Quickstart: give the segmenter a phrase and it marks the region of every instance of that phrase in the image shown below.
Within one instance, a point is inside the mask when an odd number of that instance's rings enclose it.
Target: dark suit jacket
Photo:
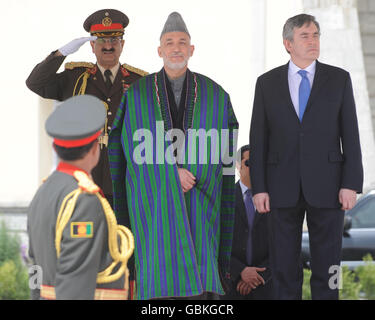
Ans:
[[[251,168],[251,179],[253,187],[253,194],[268,192],[270,196],[271,207],[294,207],[299,199],[301,186],[307,203],[317,208],[339,208],[338,193],[340,188],[346,188],[362,192],[363,172],[356,111],[351,81],[349,73],[339,68],[316,62],[316,71],[308,103],[301,123],[296,113],[291,100],[288,84],[288,64],[274,69],[260,76],[257,81],[254,102],[250,134],[251,156],[250,160]]]
[[[224,298],[229,299],[242,297],[237,293],[236,288],[238,282],[241,278],[241,271],[247,266],[246,259],[246,249],[248,234],[249,233],[247,215],[240,184],[237,181],[235,195],[235,222],[232,247],[230,267],[231,283],[232,286],[229,292]],[[252,236],[252,267],[266,267],[266,271],[260,273],[266,282],[265,290],[259,290],[259,287],[251,293],[257,299],[270,299],[270,281],[271,273],[269,269],[269,265],[267,219],[267,215],[256,212],[253,225]],[[262,292],[260,294],[256,295],[256,291]]]

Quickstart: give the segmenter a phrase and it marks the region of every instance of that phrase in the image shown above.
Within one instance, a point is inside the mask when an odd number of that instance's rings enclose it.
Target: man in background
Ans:
[[[238,151],[237,162],[237,168],[240,174],[240,180],[236,183],[235,200],[235,220],[232,249],[230,266],[231,284],[231,289],[222,299],[247,300],[267,300],[272,298],[271,277],[271,272],[269,268],[269,258],[267,221],[268,217],[257,212],[252,200],[252,190],[249,167],[249,160],[251,151],[249,145],[245,145]]]

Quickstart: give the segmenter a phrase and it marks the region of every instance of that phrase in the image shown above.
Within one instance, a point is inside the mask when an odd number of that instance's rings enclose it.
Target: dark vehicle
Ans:
[[[345,214],[342,249],[342,266],[348,266],[349,269],[353,269],[358,266],[364,264],[362,259],[366,254],[370,253],[375,260],[375,189],[361,198],[357,203],[354,208],[346,212]],[[309,236],[307,231],[304,231],[302,238],[302,260],[305,268],[310,268],[310,263]]]

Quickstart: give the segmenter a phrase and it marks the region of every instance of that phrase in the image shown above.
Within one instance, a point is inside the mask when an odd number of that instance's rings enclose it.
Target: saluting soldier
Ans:
[[[112,128],[112,124],[123,95],[131,84],[148,73],[126,64],[120,64],[119,60],[125,43],[123,39],[124,32],[129,22],[128,17],[120,11],[112,9],[104,9],[95,12],[86,19],[83,26],[90,36],[76,39],[50,54],[47,58],[35,67],[26,81],[28,88],[42,97],[62,101],[72,96],[84,94],[91,94],[103,101],[106,107],[107,116],[104,128],[104,132],[100,139],[101,154],[99,162],[92,172],[93,180],[103,191],[109,203],[113,206],[113,196],[107,147],[109,134]],[[97,60],[96,64],[85,62],[71,62],[65,64],[65,69],[62,73],[57,72],[67,56],[79,50],[80,46],[89,41]],[[125,209],[124,215],[117,217],[118,221],[125,226],[130,227],[129,218]],[[133,295],[134,263],[132,258],[129,263],[132,297]],[[125,207],[127,207],[126,199],[123,199]]]
[[[93,180],[100,186],[111,205],[113,197],[107,149],[108,137],[114,119],[123,94],[131,84],[148,73],[126,64],[120,64],[119,59],[124,47],[125,40],[123,40],[124,31],[129,22],[128,17],[120,11],[111,9],[103,9],[92,14],[85,20],[83,27],[91,36],[76,39],[57,50],[53,52],[33,69],[26,82],[28,88],[42,97],[62,101],[72,96],[83,94],[92,94],[104,102],[107,108],[107,117],[101,142],[101,156],[98,165],[93,171]],[[90,40],[93,53],[96,55],[97,63],[77,62],[66,63],[64,72],[56,73],[67,56],[77,51],[82,45]],[[123,223],[128,226],[127,218]]]
[[[131,232],[126,228],[117,224],[113,211],[99,188],[91,179],[91,172],[99,160],[100,150],[98,139],[101,135],[106,118],[106,110],[101,100],[89,94],[70,98],[57,107],[46,121],[46,132],[54,138],[54,147],[60,159],[57,169],[40,187],[30,205],[28,212],[29,255],[34,263],[42,268],[42,284],[40,288],[31,291],[32,299],[76,299],[121,300],[128,298],[128,277],[127,262],[134,248],[134,241]]]

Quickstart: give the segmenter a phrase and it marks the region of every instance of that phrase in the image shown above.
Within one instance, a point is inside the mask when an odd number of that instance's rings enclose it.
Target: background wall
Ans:
[[[117,9],[126,13],[131,20],[125,34],[125,47],[120,61],[151,72],[161,70],[162,62],[157,53],[160,33],[169,13],[176,11],[181,13],[192,36],[192,42],[196,48],[189,65],[190,69],[206,75],[222,85],[230,95],[240,126],[239,145],[247,143],[251,115],[255,81],[260,74],[288,61],[289,57],[282,45],[281,31],[286,19],[293,15],[310,10],[321,20],[322,36],[322,61],[342,66],[349,70],[355,65],[356,80],[353,84],[362,119],[367,119],[369,110],[367,91],[355,1],[249,0],[237,0],[230,2],[223,0],[162,0],[158,2],[143,0],[128,2],[116,0],[107,0],[104,7]],[[34,66],[50,53],[73,39],[88,35],[81,26],[89,14],[103,8],[103,1],[94,0],[82,2],[70,0],[59,2],[43,0],[0,1],[3,26],[8,26],[9,31],[4,34],[5,40],[0,53],[0,65],[2,72],[0,83],[2,95],[0,102],[0,124],[2,131],[0,163],[0,207],[26,207],[42,180],[52,169],[51,139],[46,136],[44,130],[44,121],[53,108],[53,102],[40,98],[26,88],[25,81]],[[366,131],[360,136],[365,138],[366,162],[374,166],[372,129],[366,121],[360,120]],[[88,42],[76,53],[68,57],[65,61],[96,61]],[[366,164],[366,187],[370,186],[375,180],[371,166]],[[355,49],[345,48],[347,39],[354,39]],[[335,8],[344,8],[340,17],[335,12]],[[342,24],[333,23],[342,17]],[[341,50],[333,50],[338,45]]]
[[[366,72],[367,84],[372,114],[372,118],[373,128],[375,125],[375,0],[358,0],[357,3],[359,19],[361,35]]]

